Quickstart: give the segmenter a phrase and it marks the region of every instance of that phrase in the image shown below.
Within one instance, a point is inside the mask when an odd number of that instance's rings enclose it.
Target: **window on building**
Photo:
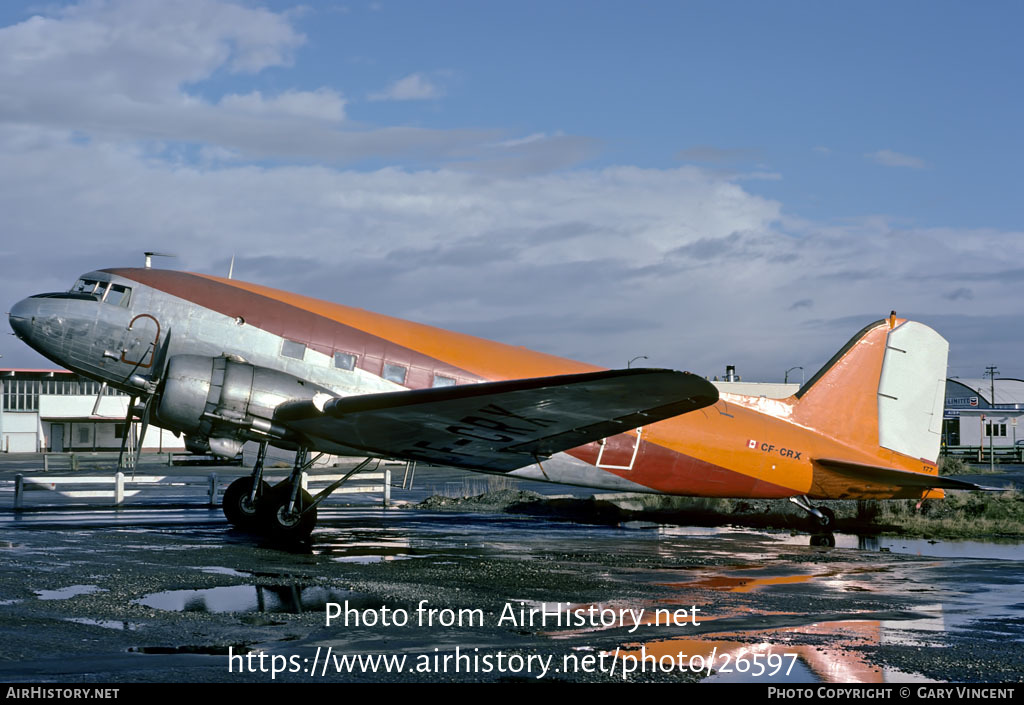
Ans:
[[[407,372],[407,368],[403,366],[386,363],[383,366],[383,378],[389,381],[399,384],[404,384],[405,382]]]
[[[306,348],[305,344],[285,339],[283,342],[281,355],[283,356],[300,360],[304,359],[304,356]]]
[[[339,369],[350,370],[354,370],[356,362],[356,357],[354,354],[343,352],[335,352],[334,357],[334,367]]]
[[[435,373],[433,381],[433,387],[444,387],[455,386],[457,381],[453,378],[442,375],[436,374]]]
[[[40,384],[39,380],[11,379],[4,379],[3,408],[8,411],[36,411],[38,407],[38,400]]]
[[[1006,437],[1006,423],[1002,424],[987,422],[985,435],[991,437]]]
[[[87,426],[81,426],[78,430],[79,437],[78,442],[80,444],[88,444],[90,441],[90,428]]]

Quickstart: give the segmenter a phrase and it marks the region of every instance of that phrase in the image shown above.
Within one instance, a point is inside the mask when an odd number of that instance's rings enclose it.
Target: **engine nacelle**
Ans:
[[[160,425],[184,433],[189,437],[206,439],[211,453],[234,456],[245,440],[289,441],[291,433],[273,422],[274,410],[283,402],[295,400],[309,400],[319,393],[335,396],[330,390],[286,373],[253,365],[229,356],[213,358],[189,355],[177,355],[170,358],[156,412]]]

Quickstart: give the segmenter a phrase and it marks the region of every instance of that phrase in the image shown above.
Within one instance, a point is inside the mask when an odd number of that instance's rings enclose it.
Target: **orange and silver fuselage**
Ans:
[[[84,275],[130,291],[117,307],[87,306],[92,302],[52,298],[26,299],[11,310],[12,326],[30,317],[49,330],[49,337],[27,341],[44,354],[75,371],[118,386],[151,360],[157,339],[172,330],[169,354],[238,355],[251,364],[280,370],[346,395],[590,372],[602,368],[530,350],[244,282],[205,275],[158,269],[109,269]],[[715,405],[570,450],[553,458],[511,472],[519,477],[599,487],[680,495],[745,498],[780,498],[803,495],[825,498],[921,497],[923,492],[880,483],[854,482],[815,461],[820,458],[839,458],[851,462],[935,475],[935,458],[916,458],[879,446],[877,392],[889,331],[903,321],[891,321],[869,329],[796,396],[778,400],[723,394]],[[85,327],[95,339],[88,348],[75,348],[88,337]]]

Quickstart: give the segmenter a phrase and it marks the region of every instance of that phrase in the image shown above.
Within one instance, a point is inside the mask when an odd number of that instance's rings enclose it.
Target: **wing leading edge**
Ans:
[[[718,391],[709,381],[691,373],[656,369],[627,369],[337,398],[321,404],[309,401],[284,403],[276,410],[275,421],[309,438],[313,446],[331,452],[355,451],[374,455],[484,470],[508,471],[537,462],[553,454],[713,404],[718,400]]]

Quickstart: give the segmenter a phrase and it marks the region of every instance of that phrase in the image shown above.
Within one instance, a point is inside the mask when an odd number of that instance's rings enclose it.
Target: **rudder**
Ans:
[[[795,394],[793,420],[845,444],[863,447],[880,447],[914,458],[934,463],[938,455],[940,441],[948,343],[937,332],[922,324],[892,317],[871,324],[860,331]]]

